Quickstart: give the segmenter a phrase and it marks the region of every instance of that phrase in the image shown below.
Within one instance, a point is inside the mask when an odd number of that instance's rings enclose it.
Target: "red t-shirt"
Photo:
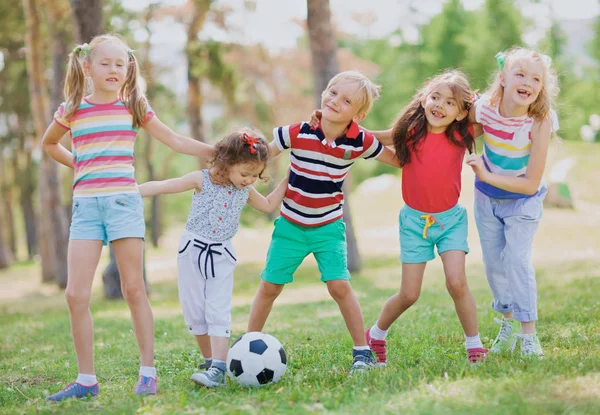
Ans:
[[[428,132],[425,139],[421,141],[417,149],[417,154],[411,154],[411,161],[402,168],[402,195],[405,202],[409,207],[422,212],[431,213],[439,213],[450,209],[458,203],[461,189],[461,174],[464,156],[466,149],[451,142],[444,132],[439,134]],[[457,140],[461,141],[460,135],[456,133]],[[473,133],[472,126],[468,130]]]

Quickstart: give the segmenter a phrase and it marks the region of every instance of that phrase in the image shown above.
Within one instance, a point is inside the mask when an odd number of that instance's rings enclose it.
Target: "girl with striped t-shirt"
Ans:
[[[73,212],[68,253],[68,280],[66,295],[69,308],[72,334],[78,361],[79,374],[76,380],[59,392],[47,398],[53,401],[99,395],[99,388],[94,371],[93,346],[93,325],[89,307],[92,283],[103,245],[112,241],[120,273],[124,295],[130,309],[141,358],[141,366],[138,381],[134,389],[135,394],[156,394],[156,371],[154,367],[154,320],[145,289],[142,273],[143,240],[145,232],[143,205],[134,176],[134,144],[139,127],[144,128],[151,135],[177,152],[203,157],[211,157],[212,147],[189,138],[177,135],[159,120],[150,107],[138,83],[138,65],[135,55],[120,38],[112,35],[99,35],[88,44],[77,46],[70,55],[64,90],[66,102],[60,105],[42,140],[44,149],[58,162],[74,169],[73,196]],[[72,141],[72,153],[63,147],[59,141],[68,130]],[[86,77],[92,82],[94,92],[84,97]]]
[[[482,99],[478,100],[470,112],[470,121],[482,124],[484,132],[484,148],[482,156],[472,154],[466,160],[476,173],[475,194],[475,217],[481,243],[486,275],[494,296],[493,309],[503,314],[500,331],[491,348],[493,353],[502,353],[514,349],[518,340],[522,340],[521,353],[525,356],[542,356],[542,350],[535,328],[537,317],[537,295],[535,273],[531,260],[533,239],[544,209],[542,205],[547,190],[542,177],[544,171],[551,132],[558,128],[555,116],[551,108],[553,99],[558,93],[557,79],[549,64],[549,58],[534,51],[516,47],[506,53],[502,52],[496,55],[500,69],[492,86]],[[513,318],[521,323],[522,330],[520,334],[513,334]]]

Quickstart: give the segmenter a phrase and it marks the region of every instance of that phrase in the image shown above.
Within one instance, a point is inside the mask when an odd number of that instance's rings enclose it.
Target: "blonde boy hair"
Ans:
[[[344,71],[334,76],[329,82],[325,90],[323,91],[322,96],[333,86],[340,83],[358,83],[359,87],[358,91],[362,91],[361,97],[358,98],[360,106],[358,114],[365,115],[370,111],[375,100],[377,100],[380,96],[381,86],[376,84],[363,74],[357,71]]]
[[[529,107],[528,112],[528,116],[533,118],[542,119],[546,117],[555,105],[555,100],[559,92],[557,74],[550,65],[549,58],[534,50],[519,47],[515,47],[505,52],[505,57],[503,66],[495,75],[494,81],[486,93],[490,98],[490,103],[495,106],[499,106],[504,93],[504,89],[500,77],[500,73],[506,75],[516,63],[525,59],[529,59],[539,61],[542,65],[543,71],[542,88],[537,98]]]

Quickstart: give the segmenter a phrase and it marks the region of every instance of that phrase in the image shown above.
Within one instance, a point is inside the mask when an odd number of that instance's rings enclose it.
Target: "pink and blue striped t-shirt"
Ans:
[[[487,169],[493,173],[506,176],[521,177],[526,173],[531,150],[531,131],[534,119],[526,115],[517,117],[504,117],[499,114],[497,107],[491,105],[485,96],[475,102],[476,121],[482,124],[484,135],[483,159]],[[504,199],[511,199],[526,198],[532,196],[507,191],[483,182],[476,178],[475,187],[489,197]],[[558,130],[558,122],[555,112],[551,110],[552,127],[554,131]],[[539,188],[545,185],[543,179]]]
[[[133,118],[129,109],[119,100],[105,104],[96,104],[83,99],[79,107],[72,117],[68,120],[64,118],[65,110],[65,102],[60,105],[54,116],[55,121],[62,126],[69,129],[72,141],[72,151],[74,168],[73,197],[95,197],[138,192],[137,186],[134,175],[134,147],[138,128],[133,128]],[[153,109],[148,105],[145,122],[149,121],[154,115]]]

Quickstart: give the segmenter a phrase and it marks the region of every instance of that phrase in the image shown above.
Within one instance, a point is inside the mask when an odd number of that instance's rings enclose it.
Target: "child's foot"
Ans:
[[[503,354],[511,351],[514,341],[514,334],[513,336],[514,326],[513,328],[514,320],[512,319],[498,319],[496,318],[493,320],[501,325],[500,330],[490,349],[490,352],[496,354]]]
[[[515,339],[514,338],[513,350],[518,340],[521,339],[521,355],[524,357],[532,357],[543,358],[543,352],[537,333],[527,334],[520,333],[514,335]]]
[[[467,354],[469,362],[472,364],[483,363],[487,357],[488,349],[478,347],[476,348],[472,348],[467,350]]]
[[[212,364],[212,359],[205,359],[203,363],[198,366],[198,369],[202,370],[206,370],[210,368]]]
[[[362,372],[368,370],[369,370],[375,366],[375,360],[372,354],[371,350],[353,350],[353,362],[350,371],[351,374],[358,372]]]
[[[384,366],[387,364],[386,355],[386,340],[382,340],[372,339],[370,335],[370,329],[367,329],[365,334],[366,336],[367,343],[372,350],[376,354],[377,358],[376,366]]]
[[[91,386],[85,386],[81,384],[76,382],[72,382],[59,392],[46,398],[49,401],[56,401],[54,402],[62,401],[66,399],[73,398],[78,399],[88,397],[95,397],[99,395],[99,384],[97,383]]]
[[[212,365],[207,371],[195,373],[191,376],[191,380],[200,385],[207,387],[217,387],[225,385],[225,372],[221,369]]]
[[[155,395],[157,391],[157,379],[150,377],[140,375],[136,384],[134,388],[134,395]]]

